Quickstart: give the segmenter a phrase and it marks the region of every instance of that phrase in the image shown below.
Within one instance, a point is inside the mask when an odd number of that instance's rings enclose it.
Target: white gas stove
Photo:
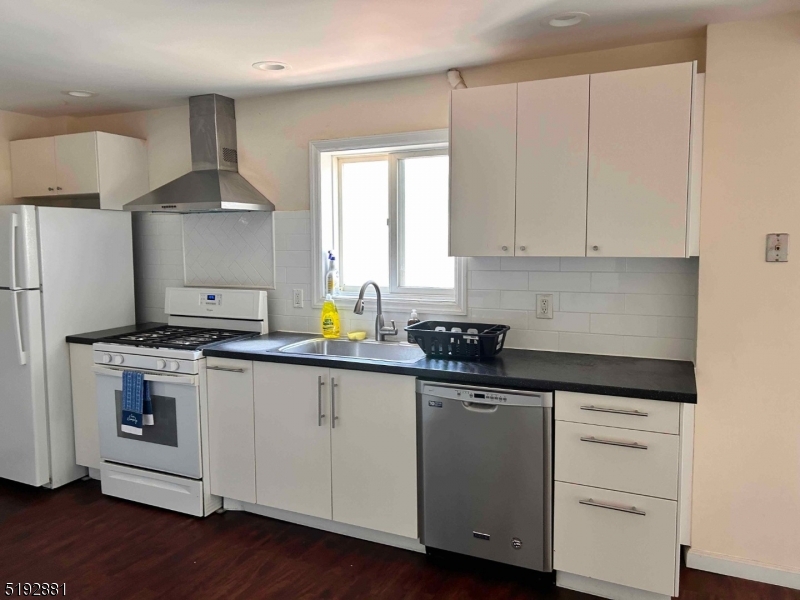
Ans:
[[[265,333],[268,329],[266,292],[254,290],[185,288],[167,288],[166,295],[167,325],[140,332],[109,337],[93,344],[98,403],[98,424],[100,439],[102,491],[107,494],[199,516],[206,516],[221,506],[221,499],[210,494],[208,480],[208,432],[206,370],[203,348],[219,343]],[[142,427],[142,435],[134,435],[121,430],[122,374],[127,370],[143,372],[152,400],[154,425]]]

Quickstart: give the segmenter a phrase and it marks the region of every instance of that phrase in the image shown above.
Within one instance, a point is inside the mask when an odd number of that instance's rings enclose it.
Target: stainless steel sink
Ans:
[[[317,338],[280,347],[279,352],[294,354],[328,356],[348,358],[355,358],[376,361],[408,363],[413,363],[423,358],[425,354],[418,346],[393,342],[359,341],[351,341],[336,339]]]

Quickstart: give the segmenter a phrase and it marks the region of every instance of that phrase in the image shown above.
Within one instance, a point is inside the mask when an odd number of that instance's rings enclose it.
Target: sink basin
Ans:
[[[296,343],[281,347],[278,351],[293,354],[328,356],[360,359],[389,362],[412,363],[424,358],[425,354],[418,346],[393,342],[357,341],[319,338]]]

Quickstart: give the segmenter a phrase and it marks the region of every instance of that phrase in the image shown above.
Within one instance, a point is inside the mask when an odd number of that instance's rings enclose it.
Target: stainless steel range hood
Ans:
[[[276,206],[238,173],[238,162],[234,100],[215,94],[190,97],[190,135],[192,162],[192,171],[164,185],[125,205],[124,209],[130,211],[169,212],[180,213],[230,211],[274,211]]]

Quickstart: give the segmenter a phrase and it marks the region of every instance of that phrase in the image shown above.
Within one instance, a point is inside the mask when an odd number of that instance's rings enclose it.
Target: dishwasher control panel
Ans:
[[[553,403],[553,394],[549,392],[539,392],[519,390],[507,390],[500,388],[486,388],[475,386],[462,386],[447,384],[439,384],[417,380],[417,391],[428,398],[428,404],[433,407],[442,407],[441,400],[453,400],[477,404],[552,407]]]

